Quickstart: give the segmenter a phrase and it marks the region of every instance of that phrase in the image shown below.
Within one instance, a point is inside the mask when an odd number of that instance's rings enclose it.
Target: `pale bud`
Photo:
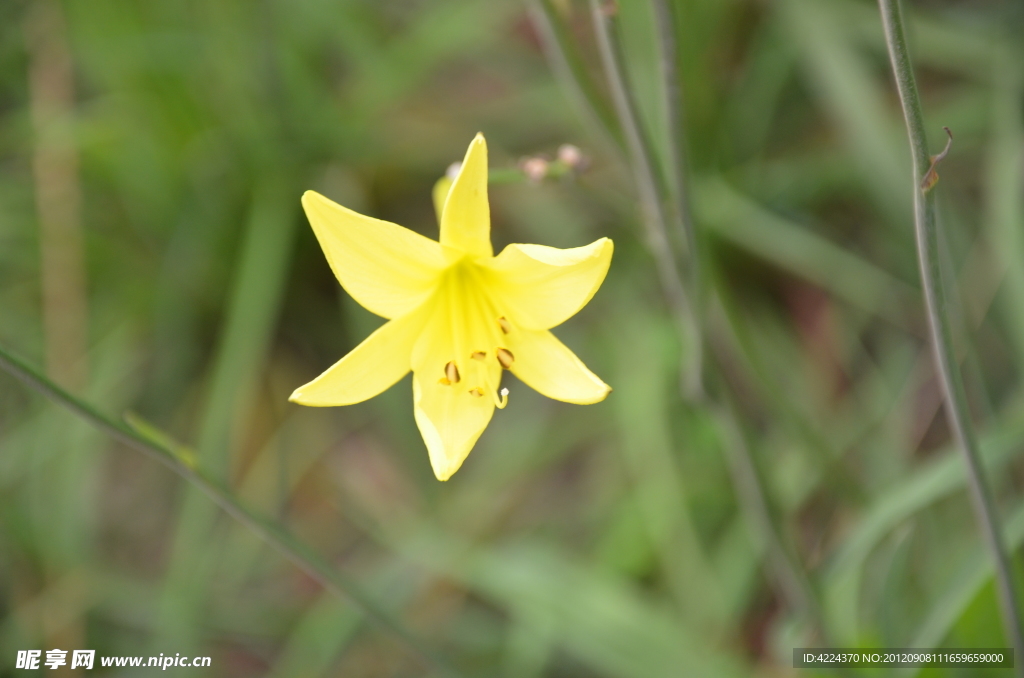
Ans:
[[[542,158],[536,157],[526,159],[522,162],[521,167],[522,171],[531,182],[538,183],[546,177],[549,165],[547,161]]]
[[[580,149],[574,145],[570,144],[564,144],[559,147],[557,155],[559,161],[571,169],[575,169],[581,165],[583,161],[583,155]]]

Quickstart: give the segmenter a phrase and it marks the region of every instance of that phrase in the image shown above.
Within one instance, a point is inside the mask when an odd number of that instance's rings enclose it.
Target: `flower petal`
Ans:
[[[507,247],[493,260],[478,262],[486,274],[488,290],[501,308],[505,309],[518,324],[529,329],[548,329],[564,322],[588,303],[603,282],[609,267],[613,251],[613,242],[607,238],[602,238],[589,245],[568,250],[529,244],[514,244]]]
[[[435,291],[440,273],[447,264],[441,246],[436,242],[395,224],[361,215],[341,206],[312,190],[303,194],[302,203],[317,238],[333,271],[341,284],[357,302],[375,314],[388,318],[397,318],[420,306]]]
[[[513,327],[507,338],[508,347],[516,357],[510,371],[523,382],[547,397],[576,404],[590,404],[603,401],[612,389],[587,368],[578,357],[550,332],[545,330],[536,331]]]
[[[478,134],[470,145],[456,178],[446,198],[441,219],[440,232],[440,244],[482,257],[494,256],[490,240],[490,217],[487,188],[488,174],[486,143],[482,134]]]
[[[376,396],[394,384],[410,371],[412,350],[423,326],[425,317],[423,311],[416,311],[405,316],[389,321],[375,331],[354,349],[314,380],[296,389],[289,399],[293,402],[309,406],[335,406],[355,404]]]
[[[473,357],[481,351],[491,351],[494,344],[494,333],[480,315],[481,300],[464,268],[453,267],[445,275],[431,306],[431,313],[412,352],[415,418],[428,449],[432,466],[438,479],[447,480],[461,465],[492,418],[503,369],[492,353],[486,362]]]
[[[414,374],[413,381],[415,420],[428,449],[431,464],[438,480],[445,481],[458,470],[491,420],[495,406],[490,397],[476,397],[468,393],[466,388],[442,385],[430,376]]]

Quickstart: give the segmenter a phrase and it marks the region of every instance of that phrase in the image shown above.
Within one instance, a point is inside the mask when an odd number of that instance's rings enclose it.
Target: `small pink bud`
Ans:
[[[579,148],[570,144],[564,144],[559,147],[557,155],[558,159],[569,168],[574,169],[581,165],[583,161],[583,154]]]
[[[525,159],[521,164],[521,168],[524,173],[531,182],[538,183],[545,178],[548,172],[549,165],[547,161],[542,158],[536,157]]]

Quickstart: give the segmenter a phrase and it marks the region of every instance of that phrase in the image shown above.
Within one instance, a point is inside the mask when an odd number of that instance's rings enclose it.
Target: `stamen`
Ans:
[[[451,381],[447,378],[443,377],[438,380],[439,384],[448,386],[451,385]]]
[[[451,361],[446,364],[444,371],[445,371],[445,376],[450,383],[457,383],[461,380],[459,371],[456,365],[455,361]]]
[[[501,330],[504,334],[509,334],[511,330],[511,326],[509,322],[505,317],[499,317],[497,322]]]
[[[474,351],[470,357],[475,360],[482,361],[486,360],[486,352],[482,351]]]
[[[500,409],[504,409],[508,402],[509,388],[502,388],[500,392],[501,400],[496,400],[495,403],[496,407]]]
[[[468,391],[469,393],[470,394],[474,396],[479,398],[484,396],[484,393],[482,389],[478,388],[473,388]]]
[[[496,348],[496,354],[498,361],[505,370],[510,369],[515,359],[513,354],[507,349],[500,347]]]

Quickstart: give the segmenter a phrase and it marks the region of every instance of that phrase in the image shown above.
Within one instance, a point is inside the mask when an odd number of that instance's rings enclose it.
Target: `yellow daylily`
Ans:
[[[487,187],[487,147],[480,133],[471,144],[458,173],[443,199],[439,243],[395,224],[357,214],[310,190],[301,201],[320,245],[341,285],[366,309],[389,320],[343,358],[311,382],[295,390],[290,401],[309,406],[353,405],[381,393],[412,370],[415,419],[425,443],[436,478],[446,480],[458,470],[492,417],[494,408],[506,406],[508,391],[499,387],[505,369],[546,397],[585,405],[603,400],[611,390],[548,330],[577,313],[592,297],[605,279],[614,244],[606,237],[586,246],[564,250],[533,244],[511,244],[494,257],[490,239],[490,220]]]

